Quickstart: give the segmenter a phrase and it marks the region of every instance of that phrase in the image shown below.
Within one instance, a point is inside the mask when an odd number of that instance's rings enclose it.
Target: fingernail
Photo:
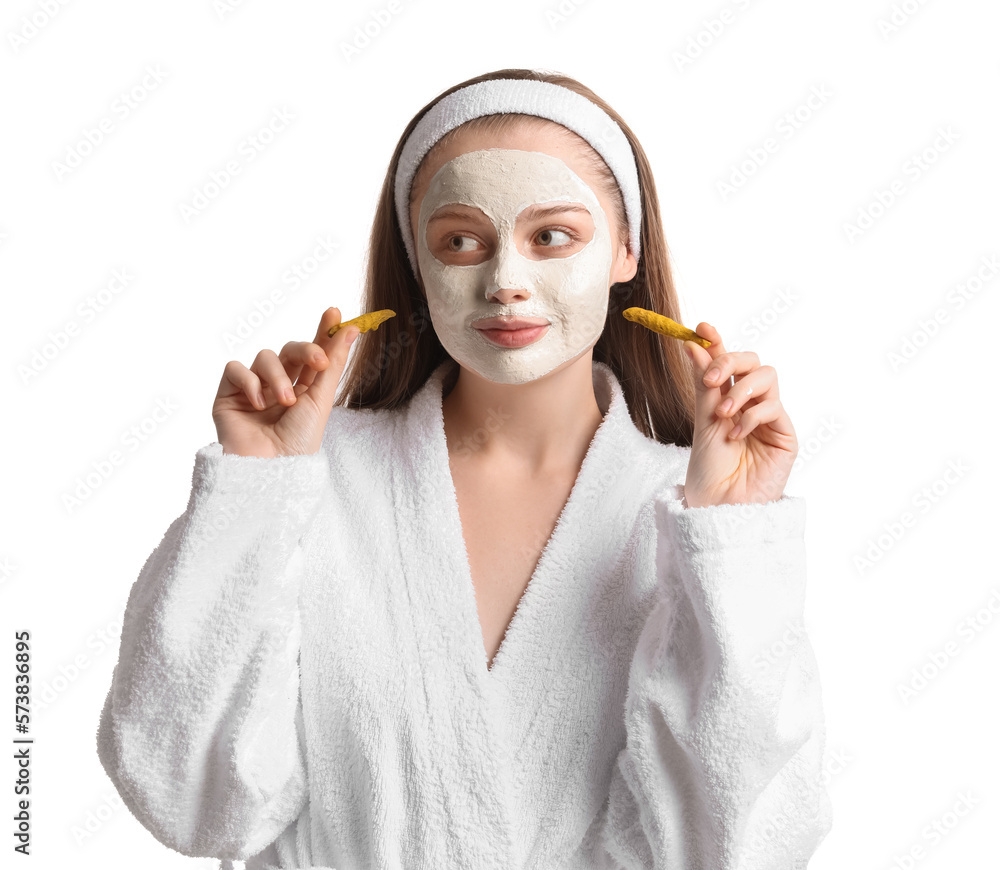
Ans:
[[[327,357],[324,354],[317,352],[312,357],[314,363],[321,364],[326,361]]]
[[[711,369],[706,375],[705,379],[709,382],[715,382],[721,377],[721,373],[719,369]]]

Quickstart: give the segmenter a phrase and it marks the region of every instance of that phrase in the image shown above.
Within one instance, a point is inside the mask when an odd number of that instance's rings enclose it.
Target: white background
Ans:
[[[785,492],[807,497],[808,626],[823,677],[834,828],[810,864],[811,870],[996,866],[1000,789],[996,712],[1000,587],[996,564],[996,400],[989,342],[996,336],[998,275],[986,263],[1000,254],[997,4],[981,0],[811,3],[767,0],[650,4],[633,0],[486,4],[414,0],[368,4],[245,2],[70,2],[48,17],[41,1],[15,0],[0,12],[0,270],[4,456],[0,597],[5,683],[13,696],[13,631],[30,629],[33,648],[33,867],[215,867],[165,849],[110,797],[115,793],[96,755],[94,732],[113,671],[125,598],[143,563],[187,501],[195,450],[216,439],[210,409],[225,362],[312,336],[326,306],[356,316],[367,232],[391,152],[409,117],[446,87],[485,71],[516,66],[547,68],[575,76],[609,101],[635,130],[653,164],[686,324],[715,323],[730,350],[753,350],[778,372],[781,395],[799,435],[801,460]],[[323,238],[338,250],[243,342],[231,349],[223,339]],[[180,211],[234,157],[242,171],[190,221]],[[251,162],[244,144],[278,109],[295,116]],[[770,136],[779,147],[726,196],[718,186]],[[108,287],[116,269],[130,278],[87,320],[79,306]],[[85,478],[116,448],[125,460],[88,492]],[[931,676],[907,702],[899,692],[924,665]],[[113,127],[94,148],[84,136],[104,119]],[[962,819],[948,814],[964,793],[976,804]],[[124,118],[120,96],[135,89],[143,98]],[[14,802],[10,783],[1,789],[6,832]],[[878,204],[895,182],[902,192],[886,207]],[[53,342],[73,324],[78,328],[63,349]],[[936,842],[925,827],[938,820],[946,834]],[[851,237],[848,227],[866,213],[867,228]],[[174,409],[158,423],[150,417],[157,404]],[[122,440],[145,421],[143,441]],[[89,149],[68,172],[56,166]]]

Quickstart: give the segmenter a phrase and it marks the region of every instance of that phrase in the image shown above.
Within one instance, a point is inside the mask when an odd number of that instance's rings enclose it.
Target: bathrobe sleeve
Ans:
[[[306,800],[298,668],[300,629],[297,597],[303,561],[299,540],[329,482],[329,459],[323,450],[314,455],[261,458],[224,454],[218,442],[197,450],[188,505],[146,561],[131,590],[125,611],[119,658],[101,716],[97,737],[99,758],[132,814],[162,843],[188,856],[244,859],[260,851],[297,818]]]
[[[821,779],[825,739],[821,692],[814,653],[802,627],[805,584],[804,499],[785,496],[769,503],[688,508],[681,504],[682,488],[673,485],[661,491],[655,501],[657,538],[656,573],[660,592],[641,633],[630,671],[625,714],[627,740],[614,769],[603,835],[609,866],[640,870],[791,870],[804,867],[831,827],[831,806]]]

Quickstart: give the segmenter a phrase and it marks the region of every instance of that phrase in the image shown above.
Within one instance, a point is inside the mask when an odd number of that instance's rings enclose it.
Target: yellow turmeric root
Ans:
[[[385,309],[361,315],[353,319],[338,324],[330,328],[328,332],[328,336],[332,336],[342,328],[351,325],[357,326],[362,333],[372,330],[377,330],[381,323],[390,318],[396,316],[395,312],[389,309]]]
[[[692,330],[687,328],[667,317],[639,307],[631,307],[622,312],[624,317],[649,329],[665,335],[683,340],[691,340],[706,348],[711,347],[712,342],[700,336]]]

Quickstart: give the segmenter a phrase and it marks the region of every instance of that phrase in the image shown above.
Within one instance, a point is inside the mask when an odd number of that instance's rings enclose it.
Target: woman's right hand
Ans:
[[[224,453],[261,457],[312,454],[320,450],[325,427],[347,359],[349,346],[360,332],[355,325],[342,329],[330,338],[327,333],[332,326],[341,322],[341,314],[338,308],[329,308],[323,313],[314,342],[289,341],[278,355],[267,349],[260,351],[249,369],[235,359],[227,363],[213,407],[212,415]]]

